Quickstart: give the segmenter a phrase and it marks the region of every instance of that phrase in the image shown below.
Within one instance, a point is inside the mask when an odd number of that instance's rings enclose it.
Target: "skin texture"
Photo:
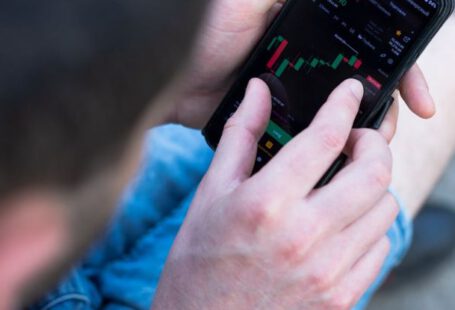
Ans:
[[[249,178],[254,162],[256,145],[263,133],[270,115],[271,103],[269,91],[261,80],[251,80],[246,96],[239,110],[227,123],[216,156],[198,191],[171,253],[156,296],[155,309],[348,309],[355,304],[376,276],[388,252],[389,244],[385,234],[398,213],[397,203],[387,191],[391,178],[392,157],[387,142],[379,133],[371,130],[351,130],[363,93],[362,85],[357,81],[348,80],[333,92],[310,126],[292,141],[262,170]],[[351,155],[351,162],[329,185],[317,190],[313,188],[345,146]]]
[[[304,236],[306,231],[301,231],[295,226],[286,230],[286,224],[269,227],[269,221],[273,223],[285,217],[289,220],[293,215],[300,219],[299,225],[313,227],[318,224],[305,221],[292,212],[286,216],[287,210],[280,209],[280,215],[276,210],[288,205],[290,201],[284,197],[281,203],[275,201],[269,196],[280,182],[274,177],[265,181],[272,183],[254,186],[247,191],[239,190],[247,183],[253,183],[258,180],[246,180],[254,157],[235,147],[242,138],[234,137],[227,148],[223,142],[217,152],[229,152],[231,157],[225,156],[217,168],[212,168],[202,184],[198,196],[193,204],[192,211],[179,236],[167,265],[155,305],[156,308],[177,308],[182,307],[199,309],[208,308],[233,308],[245,309],[257,307],[285,309],[302,308],[338,308],[347,309],[352,306],[369,284],[365,279],[372,280],[379,265],[370,264],[355,281],[348,283],[331,277],[327,273],[327,266],[334,266],[320,257],[336,257],[338,253],[329,246],[330,242],[322,242],[321,248],[327,247],[325,251],[319,248],[313,248],[316,263],[305,269],[307,255],[312,256],[306,250],[311,247],[304,242],[312,244],[314,240],[296,236]],[[192,109],[210,112],[214,109],[210,106],[212,101],[218,102],[220,94],[226,89],[222,87],[224,81],[230,82],[230,71],[225,69],[226,58],[233,54],[240,58],[244,55],[238,45],[230,52],[228,42],[243,42],[247,36],[254,41],[263,30],[264,26],[279,9],[279,5],[271,2],[267,10],[258,9],[246,18],[250,23],[244,28],[237,28],[238,23],[230,25],[214,17],[207,22],[207,28],[199,42],[192,61],[203,71],[191,76],[183,85],[191,86],[191,91],[186,92],[186,100],[177,100],[185,106],[177,106],[186,113],[174,113],[173,117],[184,124],[196,127],[202,126],[199,113],[195,118],[191,113]],[[422,118],[428,118],[434,115],[435,108],[424,78],[419,68],[415,66],[411,71],[407,73],[400,86],[410,110]],[[211,219],[209,202],[200,196],[210,196],[205,188],[207,187],[216,192],[211,186],[207,185],[212,179],[216,189],[231,189],[240,202],[254,200],[251,204],[253,211],[248,209],[248,203],[241,204],[242,211],[240,216],[234,219],[238,220],[225,224],[231,218],[224,213],[230,209],[215,198],[213,204],[217,204],[213,213],[217,214],[223,219],[213,226],[222,228],[218,235],[212,225],[205,223]],[[330,186],[332,190],[329,195],[326,188],[317,192],[328,200],[321,199],[321,205],[338,205],[337,211],[340,212],[340,197],[345,193],[358,198],[369,189],[360,192],[353,182],[344,192],[339,189],[348,184],[345,179],[341,182],[342,176],[348,177],[347,169],[337,176],[333,182],[340,187]],[[398,105],[395,104],[379,132],[390,142],[395,132],[395,124],[398,114]],[[278,282],[276,277],[298,269],[279,269],[292,264],[296,260],[302,263],[299,267],[305,270],[326,270],[320,275],[315,276],[312,272],[297,273],[300,277],[290,279],[278,278],[284,282]],[[299,184],[297,192],[301,190],[312,170],[308,169],[301,180],[292,173],[285,174],[284,181],[290,188],[294,184]],[[218,16],[220,6],[231,21],[235,19],[236,5],[226,6],[221,2],[212,6],[212,16]],[[396,208],[396,202],[388,197],[383,199],[383,205],[371,219],[378,220],[392,209]],[[231,252],[231,240],[239,241],[243,238],[249,241],[253,240],[260,244],[264,241],[269,252],[262,252],[263,248],[255,249],[241,243],[235,243],[234,248],[240,250]],[[268,236],[283,235],[283,229],[290,234],[294,233],[293,238],[286,234],[281,243],[257,238],[257,230]],[[210,54],[211,34],[216,38],[214,46],[225,46],[222,58],[218,59],[216,54]],[[217,68],[218,78],[210,77],[210,72],[203,72],[205,67],[197,64],[202,59],[211,61],[209,68]],[[387,244],[369,248],[377,255],[371,255],[377,263],[386,252]],[[247,222],[246,227],[238,227],[237,221],[256,213],[256,208],[261,209],[259,219]],[[275,171],[268,176],[281,176],[287,164],[280,162],[282,154],[273,160],[280,163],[275,165]],[[288,163],[294,172],[299,170],[293,162],[306,162],[302,158],[312,160],[302,152]],[[284,246],[292,261],[278,261],[274,260]],[[378,223],[372,221],[369,225],[363,225],[364,229],[356,232],[362,236]],[[335,247],[342,245],[344,249],[350,248],[348,244],[343,243],[335,236],[331,236],[338,241],[331,245]],[[198,283],[196,292],[184,282],[188,279],[192,283]],[[362,157],[351,153],[351,166]],[[317,289],[312,291],[312,279],[316,279],[315,283],[323,283],[322,287],[316,284]],[[234,178],[227,182],[219,176],[226,174]],[[232,121],[226,126],[226,131],[233,131],[232,127]],[[245,236],[241,234],[245,229],[254,234]],[[255,146],[253,142],[248,151],[254,154]],[[265,213],[266,225],[262,227],[263,213]],[[198,214],[205,219],[203,223],[197,220]],[[252,134],[250,129],[249,140],[259,136]],[[355,272],[345,274],[346,278],[353,277]],[[256,287],[258,290],[245,290],[244,287]],[[365,167],[377,160],[370,158]],[[215,233],[215,237],[205,235],[209,231]],[[228,165],[233,157],[237,157],[234,164]],[[229,233],[223,231],[224,224],[228,227]],[[260,203],[250,196],[260,197]],[[290,293],[297,288],[299,295]],[[276,196],[287,196],[281,191]],[[305,289],[309,290],[308,295],[302,294]],[[272,201],[270,210],[267,197]],[[258,111],[250,117],[261,115]],[[231,206],[234,210],[238,200]],[[241,144],[242,150],[249,148]],[[220,80],[220,76],[224,73],[225,78]],[[210,178],[211,174],[216,175],[216,182],[214,177]],[[227,257],[226,253],[232,253],[231,257]],[[339,287],[345,288],[341,294]],[[209,288],[208,292],[200,287]],[[353,177],[354,183],[359,177]],[[257,283],[263,283],[262,289]],[[180,88],[185,94],[185,87]],[[242,133],[246,130],[236,129]],[[240,266],[246,267],[242,272]],[[350,142],[351,147],[357,144]],[[311,181],[307,189],[312,187]],[[200,243],[206,245],[199,248]],[[226,243],[228,248],[222,248]],[[193,274],[187,274],[190,269]],[[379,249],[376,253],[373,248]],[[217,158],[213,164],[216,166]],[[236,235],[237,230],[241,236]],[[343,282],[342,286],[337,280]],[[330,254],[325,256],[320,253]],[[218,32],[218,36],[212,34]],[[199,203],[206,206],[198,206]],[[218,86],[217,81],[221,81]],[[192,243],[196,239],[196,244]]]
[[[253,178],[249,178],[256,149],[255,144],[263,130],[270,111],[270,94],[262,82],[253,80],[241,109],[228,124],[213,164],[202,184],[170,257],[158,294],[156,308],[212,308],[235,307],[241,309],[254,307],[267,308],[347,308],[356,301],[373,280],[388,250],[388,241],[384,238],[385,232],[394,219],[397,211],[396,203],[386,192],[392,168],[388,143],[395,132],[397,106],[392,109],[379,133],[368,130],[350,130],[361,95],[355,82],[347,82],[336,90],[311,127],[292,142],[262,171]],[[26,208],[33,211],[38,202],[51,210],[57,205],[75,211],[49,219],[46,225],[58,228],[51,234],[68,235],[69,242],[36,233],[29,241],[44,240],[41,250],[56,254],[39,263],[18,281],[19,274],[11,274],[4,290],[0,290],[0,299],[8,309],[17,303],[24,282],[35,283],[31,280],[47,266],[60,265],[63,259],[68,266],[96,234],[79,236],[74,229],[90,217],[77,207],[106,206],[102,216],[104,220],[112,213],[115,200],[136,168],[140,140],[146,127],[171,122],[199,128],[204,125],[232,81],[237,69],[280,8],[280,2],[273,0],[214,0],[187,67],[154,101],[154,105],[137,126],[127,150],[116,166],[87,183],[87,188],[64,194],[57,189],[45,189],[52,194],[28,202]],[[425,83],[420,71],[414,70],[403,80],[402,89],[417,95],[408,97],[407,103],[419,116],[428,117],[433,113],[433,104],[427,89],[414,86]],[[352,155],[350,164],[326,187],[313,192],[314,185],[333,160],[343,149]],[[13,194],[11,207],[2,213],[2,223],[14,222],[20,214],[15,206],[25,192]],[[28,244],[23,243],[10,250],[12,257]],[[95,231],[102,230],[105,221],[93,221]],[[0,273],[9,268],[9,264],[0,264]],[[56,203],[54,195],[65,198]],[[25,229],[14,233],[33,233]],[[276,184],[289,184],[285,188]],[[63,222],[63,234],[59,230]],[[31,261],[38,257],[28,256]],[[245,287],[256,289],[246,291]]]
[[[452,127],[455,116],[455,107],[454,103],[455,91],[453,84],[453,68],[455,68],[455,56],[451,43],[455,37],[455,18],[453,15],[421,57],[419,63],[429,82],[428,84],[436,103],[436,114],[431,120],[422,120],[414,117],[411,112],[405,109],[401,113],[396,137],[392,145],[392,150],[394,155],[393,186],[397,191],[413,216],[417,214],[422,207],[437,181],[444,171],[455,151],[455,133]],[[420,105],[425,103],[418,89],[426,89],[426,85],[420,79],[416,79],[414,75],[408,75],[404,83],[416,85],[415,87],[402,92],[404,99],[412,100]]]

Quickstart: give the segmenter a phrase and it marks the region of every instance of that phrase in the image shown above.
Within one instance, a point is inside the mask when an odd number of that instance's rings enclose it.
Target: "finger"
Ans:
[[[334,240],[333,245],[335,249],[338,245],[338,250],[335,250],[343,273],[353,267],[354,263],[356,262],[371,249],[371,247],[383,237],[394,223],[400,210],[397,202],[392,194],[387,193],[371,210],[355,222],[344,229]]]
[[[292,220],[279,234],[273,237],[279,245],[283,245],[284,253],[289,247],[292,251],[303,235],[312,235],[313,243],[298,246],[299,250],[297,257],[301,257],[310,250],[318,254],[314,266],[322,265],[320,257],[324,257],[328,261],[327,268],[332,271],[332,277],[337,275],[330,261],[333,257],[341,258],[336,267],[340,268],[338,274],[342,274],[346,269],[351,268],[353,263],[370,248],[372,244],[382,237],[394,221],[399,210],[396,200],[389,192],[378,199],[380,203],[374,203],[370,205],[359,204],[356,208],[351,205],[347,208],[339,207],[347,204],[337,197],[343,197],[344,193],[322,193],[330,197],[328,198],[337,204],[332,208],[328,208],[325,199],[312,199],[313,193],[305,202],[318,207],[309,209],[302,213],[301,204],[294,208],[290,208],[287,212]],[[329,234],[333,234],[340,231],[339,237],[325,250],[310,248]],[[352,189],[346,192],[348,196],[352,196],[353,201],[358,196]],[[307,225],[302,227],[302,222],[311,223],[317,223],[316,227]],[[348,255],[345,259],[341,259],[343,252]],[[323,192],[322,188],[314,191]],[[354,187],[356,191],[361,189]],[[371,201],[375,201],[374,197]]]
[[[312,255],[306,259],[309,271],[313,270],[317,273],[323,272],[323,270],[330,270],[330,283],[336,283],[348,273],[359,260],[362,257],[385,235],[394,222],[398,214],[399,210],[398,204],[391,194],[387,193],[382,199],[374,208],[351,225],[329,239],[324,240],[324,244],[318,245],[311,250]]]
[[[391,180],[392,158],[391,153],[386,141],[380,134],[373,130],[369,129],[357,129],[352,131],[352,133],[346,148],[350,154],[352,162],[340,171],[329,184],[312,192],[307,198],[311,205],[318,206],[319,208],[313,212],[319,212],[321,218],[330,213],[330,222],[326,225],[330,225],[335,229],[340,229],[352,223],[368,211],[383,197],[386,192]],[[349,206],[349,208],[341,208],[338,206]]]
[[[395,135],[397,127],[397,125],[399,114],[399,103],[397,95],[393,95],[395,99],[386,116],[378,131],[387,141],[389,143],[390,143]]]
[[[279,192],[281,197],[302,197],[310,192],[342,151],[348,138],[363,95],[363,87],[359,81],[351,79],[344,82],[333,92],[317,114],[310,126],[292,140],[257,174],[253,178],[257,179],[257,183],[264,191]],[[279,184],[290,184],[294,186],[275,186]],[[266,181],[271,179],[275,182]]]
[[[277,16],[283,7],[285,0],[281,0],[283,1],[278,1],[273,5],[268,14],[267,26],[269,26]]]
[[[342,309],[350,309],[356,305],[360,299],[367,291],[377,278],[382,267],[390,250],[390,242],[387,237],[383,237],[365,256],[360,259],[350,271],[331,292],[329,301],[332,305]]]
[[[274,6],[278,3],[281,4],[287,1],[285,0],[252,0],[251,3],[252,3],[254,7],[256,12],[261,13],[269,13]]]
[[[310,248],[298,253],[297,257],[305,257],[305,268],[302,272],[313,276],[309,278],[323,278],[326,285],[338,283],[369,250],[385,235],[394,222],[398,214],[399,210],[398,204],[391,194],[387,193],[371,210],[351,225],[336,233],[333,230],[329,238],[323,234],[318,236],[319,241]],[[294,233],[302,234],[303,230],[301,223],[302,216],[297,216],[295,222],[301,224],[294,226]],[[322,222],[318,225],[325,225]],[[305,248],[306,244],[301,246]],[[294,245],[293,248],[299,248]],[[286,249],[283,245],[282,248]],[[279,241],[285,241],[285,239]]]
[[[401,95],[408,106],[412,112],[419,116],[423,118],[431,118],[435,113],[435,106],[433,98],[430,94],[428,84],[420,68],[415,64],[404,76],[400,84],[400,91]]]
[[[252,79],[248,85],[244,99],[236,113],[229,119],[225,126],[224,131],[208,174],[207,178],[213,177],[215,183],[222,188],[227,187],[242,181],[250,176],[254,165],[258,141],[263,134],[270,118],[271,108],[271,94],[266,84],[259,79]]]

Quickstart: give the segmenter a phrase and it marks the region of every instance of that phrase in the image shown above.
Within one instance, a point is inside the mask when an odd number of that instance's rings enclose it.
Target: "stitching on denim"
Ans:
[[[78,294],[68,294],[57,298],[42,308],[40,309],[43,310],[48,310],[56,306],[61,303],[71,300],[72,301],[76,301],[83,302],[90,306],[91,305],[90,301],[86,296]]]

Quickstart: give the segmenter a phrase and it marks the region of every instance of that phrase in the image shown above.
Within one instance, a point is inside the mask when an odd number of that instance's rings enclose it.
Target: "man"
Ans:
[[[202,11],[203,1],[182,2],[132,1],[125,3],[82,1],[67,3],[52,1],[40,5],[23,1],[1,5],[3,59],[0,126],[1,139],[0,222],[1,274],[0,309],[23,306],[44,292],[87,248],[111,214],[122,189],[134,173],[143,134],[146,128],[169,122],[198,127],[203,125],[226,89],[232,76],[276,11],[276,1],[220,0],[213,2],[189,65],[173,83],[167,85],[188,50],[189,40]],[[257,138],[262,134],[270,112],[270,93],[260,80],[252,80],[241,108],[228,124],[211,167],[200,186],[169,259],[154,304],[156,308],[304,308],[350,307],[355,304],[374,280],[388,252],[389,242],[385,235],[398,212],[397,203],[388,191],[391,169],[390,152],[386,143],[393,136],[396,111],[392,111],[380,133],[367,130],[350,130],[363,92],[356,81],[345,81],[331,96],[310,127],[295,139],[261,172],[250,178]],[[430,117],[433,108],[427,89],[418,87],[424,78],[415,68],[402,83],[410,106],[419,116]],[[312,190],[321,175],[344,148],[353,160],[325,189]],[[288,185],[277,188],[276,183]]]

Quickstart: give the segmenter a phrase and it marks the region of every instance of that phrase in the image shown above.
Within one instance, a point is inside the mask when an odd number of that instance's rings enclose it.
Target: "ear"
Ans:
[[[12,306],[22,287],[43,269],[48,267],[63,250],[66,236],[64,208],[54,196],[45,194],[26,193],[17,195],[4,201],[0,201],[0,273],[2,277],[0,284],[0,308],[4,309],[2,302],[8,303],[4,306]]]

